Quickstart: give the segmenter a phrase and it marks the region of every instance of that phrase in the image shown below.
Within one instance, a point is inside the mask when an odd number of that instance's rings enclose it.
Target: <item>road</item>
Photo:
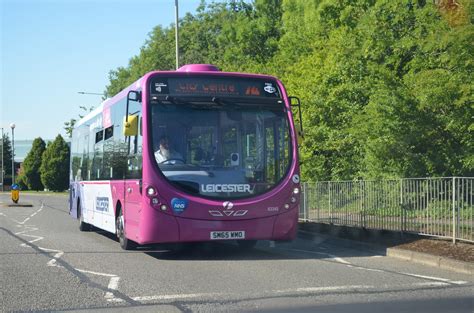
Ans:
[[[474,277],[415,264],[384,256],[384,252],[359,243],[319,235],[300,232],[296,241],[279,245],[269,241],[260,241],[255,249],[247,252],[239,250],[233,243],[201,244],[174,251],[159,246],[142,248],[136,251],[122,251],[113,236],[99,231],[79,232],[77,221],[68,215],[67,197],[63,195],[48,196],[43,194],[33,195],[22,194],[20,203],[30,203],[33,207],[9,207],[9,194],[0,194],[0,308],[2,312],[25,311],[175,312],[390,312],[473,312]]]

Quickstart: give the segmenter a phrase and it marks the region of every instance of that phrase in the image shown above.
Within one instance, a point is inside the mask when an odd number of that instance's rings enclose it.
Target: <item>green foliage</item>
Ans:
[[[20,190],[28,190],[28,187],[26,182],[26,178],[24,174],[22,169],[20,169],[20,170],[17,177],[16,175],[15,182],[18,186],[19,184]]]
[[[66,135],[70,138],[72,137],[72,133],[75,125],[75,123],[79,120],[75,118],[72,118],[68,120],[70,121],[64,122],[64,127],[63,127],[66,132]],[[84,106],[80,106],[80,109],[84,111],[85,113],[79,114],[79,119],[81,119],[86,115],[84,114],[93,111],[94,107],[92,106],[91,106],[88,108]]]
[[[43,158],[43,154],[46,149],[46,145],[44,141],[40,136],[33,141],[31,150],[30,150],[23,163],[22,171],[22,175],[21,175],[23,183],[27,186],[28,189],[33,190],[39,191],[45,189],[41,181],[40,169],[42,162]]]
[[[43,158],[40,169],[41,175],[41,181],[45,188],[54,191],[63,191],[69,188],[69,165],[70,151],[69,147],[61,135],[58,135],[53,142],[48,144],[43,154]]]
[[[301,97],[306,138],[300,147],[304,180],[365,179],[428,176],[474,176],[473,125],[474,37],[474,5],[468,0],[459,0],[454,7],[452,1],[328,0],[228,0],[217,3],[202,3],[195,15],[188,14],[180,20],[181,64],[198,63],[211,63],[226,71],[256,72],[277,75],[285,84],[289,94]],[[111,71],[107,94],[114,95],[148,71],[174,69],[174,26],[166,27],[155,27],[138,55],[131,58],[128,66]]]
[[[303,1],[288,1],[295,12],[303,12],[303,20],[313,20],[315,25],[307,32],[312,39],[298,61],[284,70],[288,89],[302,98],[307,138],[300,149],[304,163],[302,176],[312,180],[331,179],[380,178],[426,176],[473,175],[472,124],[473,109],[472,104],[473,25],[469,24],[451,28],[441,16],[436,6],[408,1],[327,1],[309,2]],[[293,57],[284,50],[280,51],[281,64]],[[301,33],[286,32],[285,38],[302,37]],[[306,10],[311,5],[317,5],[313,11]]]
[[[3,161],[2,168],[4,171],[5,178],[7,175],[10,176],[10,180],[11,180],[12,168],[11,170],[12,158],[12,148],[10,139],[7,133],[4,133],[3,136],[2,140],[3,146],[2,144],[3,156]]]

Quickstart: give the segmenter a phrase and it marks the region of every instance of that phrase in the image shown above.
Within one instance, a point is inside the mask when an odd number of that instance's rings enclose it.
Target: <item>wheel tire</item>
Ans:
[[[116,219],[116,234],[120,244],[121,248],[125,250],[131,250],[135,249],[137,245],[133,241],[125,237],[124,220],[122,210],[120,209]]]
[[[87,223],[84,222],[83,217],[82,211],[81,204],[80,200],[78,200],[77,205],[77,210],[79,222],[79,230],[82,231],[90,231],[91,229],[91,225]]]
[[[237,242],[239,246],[240,249],[245,251],[252,250],[255,246],[257,244],[257,240],[238,240]]]

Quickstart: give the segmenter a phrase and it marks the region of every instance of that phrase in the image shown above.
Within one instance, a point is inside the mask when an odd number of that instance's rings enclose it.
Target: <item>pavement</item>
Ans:
[[[391,243],[397,242],[401,233],[371,230],[369,231],[357,228],[344,227],[340,226],[314,223],[300,223],[299,227],[299,231],[303,233],[311,233],[326,234],[350,241],[355,241],[359,244],[365,245],[369,248],[377,247],[379,249],[385,250],[385,255],[402,260],[424,265],[465,274],[474,275],[474,263],[453,259],[448,257],[425,253],[394,247],[390,247]]]
[[[459,273],[463,273],[467,274],[474,275],[474,263],[470,262],[465,262],[441,256],[434,255],[430,254],[407,250],[398,248],[386,248],[386,255],[392,257],[416,263],[439,268],[442,269],[454,271]]]

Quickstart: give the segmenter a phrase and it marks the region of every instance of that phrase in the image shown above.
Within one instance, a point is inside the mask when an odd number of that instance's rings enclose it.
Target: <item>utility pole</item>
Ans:
[[[176,52],[176,69],[180,68],[179,67],[179,27],[178,22],[179,18],[178,11],[178,0],[175,0],[175,34]]]
[[[13,123],[11,123],[10,126],[12,130],[12,186],[14,185],[15,181],[14,164],[15,153],[14,150],[14,129],[16,125]]]

